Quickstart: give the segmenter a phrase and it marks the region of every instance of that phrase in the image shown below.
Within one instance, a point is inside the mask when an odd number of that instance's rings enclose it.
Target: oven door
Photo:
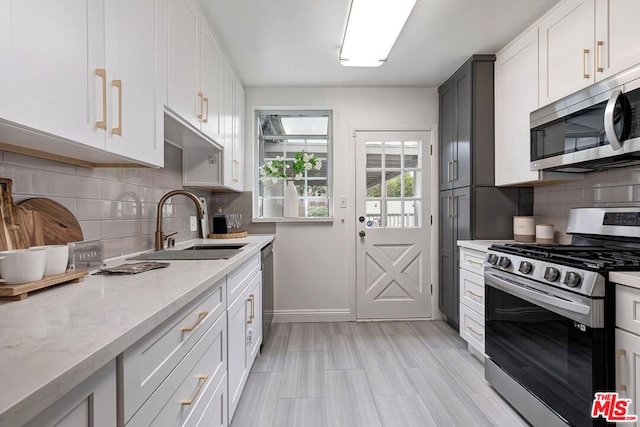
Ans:
[[[486,296],[485,315],[486,353],[494,363],[571,425],[593,425],[590,410],[595,391],[609,390],[603,324],[603,300],[595,300],[547,286],[504,272],[488,268],[485,272]]]

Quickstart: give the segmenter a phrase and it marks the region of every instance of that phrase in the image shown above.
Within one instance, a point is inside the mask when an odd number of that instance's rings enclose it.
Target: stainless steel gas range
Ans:
[[[485,278],[486,302],[485,307],[486,353],[485,376],[488,382],[534,426],[589,426],[606,424],[602,418],[592,419],[591,407],[596,391],[615,391],[614,333],[615,323],[615,287],[608,282],[609,271],[640,271],[640,208],[585,208],[571,210],[567,230],[572,236],[572,245],[501,244],[490,247],[485,260]]]

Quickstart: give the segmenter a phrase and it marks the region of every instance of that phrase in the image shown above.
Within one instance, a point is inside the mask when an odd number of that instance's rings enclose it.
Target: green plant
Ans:
[[[310,206],[308,209],[308,217],[327,217],[328,215],[328,208],[325,206]]]
[[[313,169],[320,170],[322,166],[322,162],[313,154],[309,154],[304,151],[295,152],[293,161],[286,160],[278,155],[275,160],[270,160],[260,168],[260,180],[265,183],[270,181],[276,183],[282,179],[294,179],[299,180],[303,178],[306,171]]]

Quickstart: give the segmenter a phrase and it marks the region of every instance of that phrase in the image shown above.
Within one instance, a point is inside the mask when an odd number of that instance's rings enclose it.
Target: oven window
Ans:
[[[595,384],[592,379],[604,376],[602,370],[604,349],[602,329],[593,329],[487,285],[486,316],[486,353],[493,361],[523,386],[567,420],[576,425],[592,425],[590,411],[594,390],[602,390],[603,384]]]
[[[575,152],[609,144],[604,129],[604,116],[607,100],[591,107],[538,127],[531,130],[531,161]]]

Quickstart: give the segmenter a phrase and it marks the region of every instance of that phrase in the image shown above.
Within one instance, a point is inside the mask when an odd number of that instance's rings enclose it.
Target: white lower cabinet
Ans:
[[[261,320],[261,271],[259,270],[246,280],[241,295],[228,307],[229,331],[228,353],[229,352],[228,380],[229,388],[229,419],[232,419],[238,404],[250,370],[259,350],[262,341]]]
[[[640,311],[636,309],[640,301],[640,289],[633,288],[621,285],[616,285],[616,325],[615,336],[616,390],[621,398],[632,399],[628,414],[637,414],[637,400],[640,395]],[[626,423],[618,425],[631,426],[640,425],[637,423]]]
[[[468,347],[470,351],[480,357],[484,356],[485,335],[484,326],[485,317],[484,310],[485,306],[484,283],[484,270],[483,263],[486,253],[484,252],[462,247],[460,250],[460,268],[459,272],[460,300],[460,336],[468,343]]]
[[[112,361],[44,411],[31,421],[24,426],[26,427],[112,427],[116,425],[116,362]]]

